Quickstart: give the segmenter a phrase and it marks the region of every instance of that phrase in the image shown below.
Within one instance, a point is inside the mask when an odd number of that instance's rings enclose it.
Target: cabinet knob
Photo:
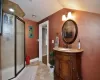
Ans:
[[[72,64],[72,61],[70,60],[67,61],[71,64]]]
[[[77,74],[77,78],[78,80],[82,80],[81,77],[80,78],[78,71]]]
[[[75,71],[75,68],[73,68],[73,71]]]

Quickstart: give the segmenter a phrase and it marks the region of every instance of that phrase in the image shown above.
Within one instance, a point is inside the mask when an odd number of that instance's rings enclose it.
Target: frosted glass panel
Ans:
[[[15,44],[14,46],[15,40],[15,17],[13,15],[5,13],[3,13],[3,27],[1,39],[1,55],[2,63],[1,61],[2,69],[2,80],[7,80],[13,77],[15,77],[15,53],[14,55],[15,51]]]
[[[10,14],[4,13],[3,14],[3,23],[1,41],[1,60],[2,76],[2,80],[6,80],[16,77],[21,70],[25,67],[25,59],[24,61],[25,57],[24,47],[25,48],[24,44],[25,46],[24,41],[25,41],[24,38],[24,22],[22,20],[15,16]]]
[[[25,55],[24,57],[24,22],[22,22],[19,18],[17,19],[16,17],[16,62],[17,70],[16,68],[17,72],[18,73],[24,66],[24,61],[25,63],[24,59]]]

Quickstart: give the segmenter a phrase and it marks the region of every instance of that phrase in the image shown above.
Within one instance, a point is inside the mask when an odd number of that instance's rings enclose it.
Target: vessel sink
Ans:
[[[56,47],[52,49],[55,49],[53,50],[64,52],[74,53],[83,52],[83,49],[79,49],[69,48],[64,48],[60,47]]]

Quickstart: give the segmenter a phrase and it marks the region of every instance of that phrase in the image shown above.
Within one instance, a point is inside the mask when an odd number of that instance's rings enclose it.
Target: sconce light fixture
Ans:
[[[69,19],[73,19],[72,13],[70,12],[69,11],[67,15],[63,15],[62,17],[62,21],[65,21]]]

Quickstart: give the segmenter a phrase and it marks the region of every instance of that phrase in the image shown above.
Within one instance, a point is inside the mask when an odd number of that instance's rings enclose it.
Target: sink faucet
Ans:
[[[68,48],[72,48],[72,45],[70,44],[68,44]]]
[[[65,44],[64,47],[68,48],[72,48],[72,45],[70,44]]]

